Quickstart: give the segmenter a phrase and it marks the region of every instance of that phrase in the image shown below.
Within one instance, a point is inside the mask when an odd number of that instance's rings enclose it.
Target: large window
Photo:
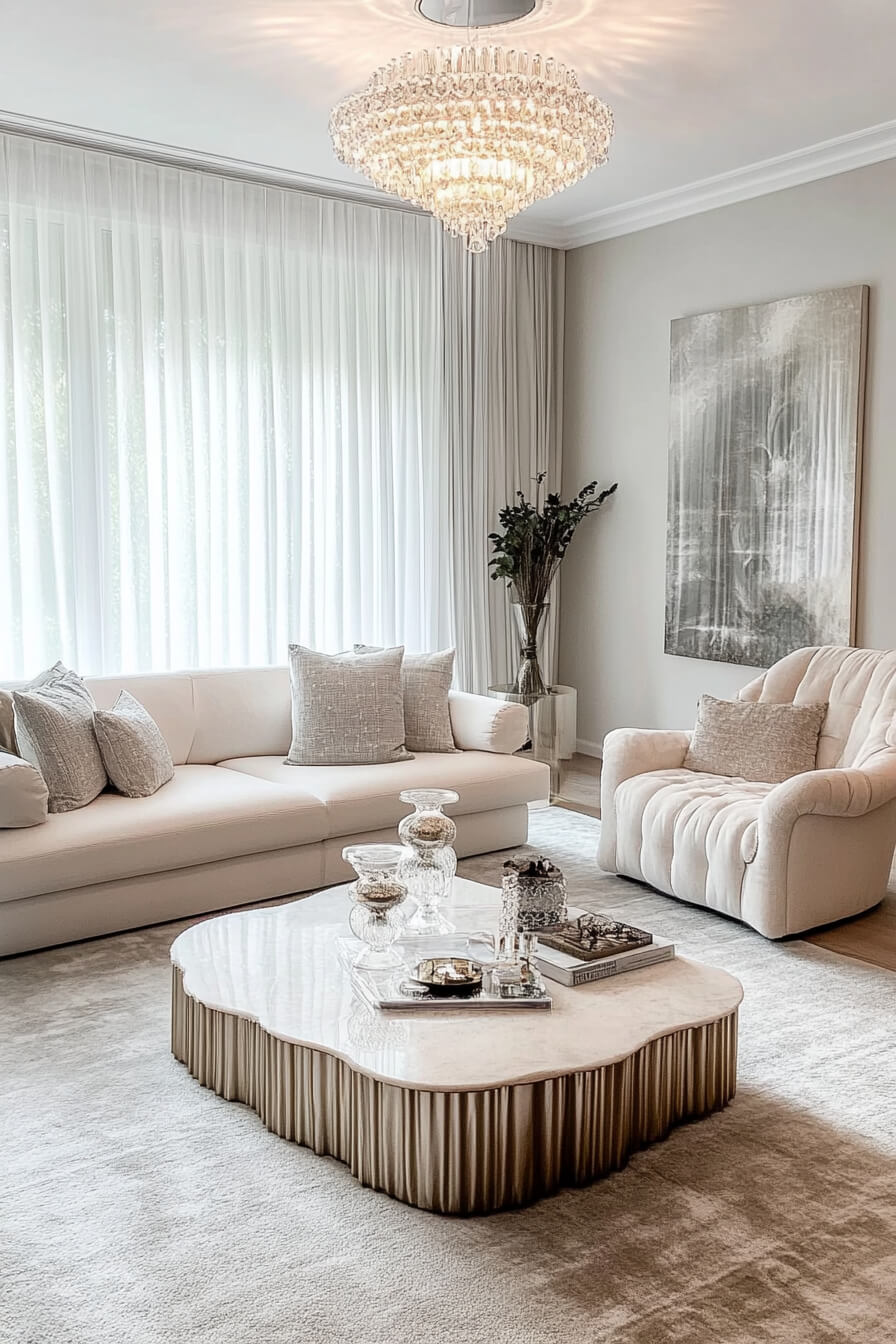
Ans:
[[[476,268],[428,219],[15,136],[0,137],[0,677],[30,676],[60,656],[84,673],[284,661],[290,639],[333,650],[359,639],[429,649],[459,643],[463,681],[481,686],[500,661],[505,637],[485,575],[485,535],[507,490],[545,463],[556,466],[557,259],[548,250],[509,244]]]

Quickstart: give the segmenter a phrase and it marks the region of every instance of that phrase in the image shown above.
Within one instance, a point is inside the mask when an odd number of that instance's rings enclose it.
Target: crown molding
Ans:
[[[896,124],[894,120],[664,192],[584,215],[567,222],[563,230],[563,246],[569,249],[627,234],[841,173],[896,157]]]
[[[630,233],[896,157],[896,120],[682,186],[561,222],[541,221],[523,214],[512,221],[507,234],[512,240],[567,250]],[[278,187],[416,214],[422,213],[409,204],[361,182],[347,182],[329,178],[0,110],[0,132],[27,135],[106,153],[121,154],[163,164]]]

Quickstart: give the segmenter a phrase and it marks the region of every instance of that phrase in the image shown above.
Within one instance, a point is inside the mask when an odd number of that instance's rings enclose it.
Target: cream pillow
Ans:
[[[828,706],[824,704],[795,705],[788,703],[725,701],[704,694],[699,700],[696,725],[683,766],[689,770],[773,784],[815,769],[818,739]]]
[[[15,710],[15,731],[20,755],[36,767],[46,783],[49,795],[49,812],[56,813],[75,810],[89,803],[106,787],[107,777],[93,728],[93,715],[96,707],[88,688],[78,675],[59,662],[28,686],[12,693]]]
[[[404,744],[405,735],[401,671],[403,647],[362,655],[351,653],[328,655],[294,644],[289,646],[293,736],[286,765],[380,764],[412,759]]]
[[[403,654],[401,676],[406,747],[413,752],[451,753],[457,751],[453,736],[449,706],[449,692],[453,679],[455,652],[454,648],[434,653]],[[354,653],[367,654],[381,651],[377,646],[355,644]]]
[[[46,822],[48,813],[48,789],[39,771],[32,765],[18,756],[0,750],[0,828],[26,828]]]
[[[140,702],[124,689],[110,710],[95,710],[94,726],[104,765],[111,783],[118,792],[127,797],[134,798],[150,796],[174,777],[174,766],[169,748],[157,724]]]

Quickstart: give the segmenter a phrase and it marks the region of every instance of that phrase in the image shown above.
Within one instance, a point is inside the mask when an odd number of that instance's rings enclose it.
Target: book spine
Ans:
[[[622,961],[614,959],[589,966],[574,969],[571,974],[571,983],[573,987],[659,963],[672,958],[673,948],[663,950],[666,954]]]

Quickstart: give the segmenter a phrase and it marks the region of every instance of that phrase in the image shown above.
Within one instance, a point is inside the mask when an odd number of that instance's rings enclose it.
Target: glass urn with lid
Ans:
[[[404,928],[404,912],[400,909],[408,894],[407,886],[398,873],[405,851],[400,845],[361,844],[345,847],[341,856],[357,871],[357,879],[348,889],[354,903],[349,916],[350,929],[365,946],[353,963],[359,968],[369,970],[389,970],[404,965],[392,945]]]
[[[502,896],[496,945],[496,959],[503,964],[513,966],[526,964],[534,976],[538,932],[563,922],[567,913],[567,895],[566,882],[561,870],[545,856],[516,855],[503,865]]]
[[[435,935],[453,932],[455,927],[444,914],[444,906],[451,892],[457,864],[453,843],[457,834],[455,822],[442,811],[445,806],[458,802],[460,796],[452,790],[436,789],[410,789],[399,794],[400,801],[412,804],[415,810],[404,818],[399,825],[399,837],[407,848],[399,868],[399,877],[407,886],[409,894],[417,904],[417,909],[408,921],[408,929],[419,935]]]

